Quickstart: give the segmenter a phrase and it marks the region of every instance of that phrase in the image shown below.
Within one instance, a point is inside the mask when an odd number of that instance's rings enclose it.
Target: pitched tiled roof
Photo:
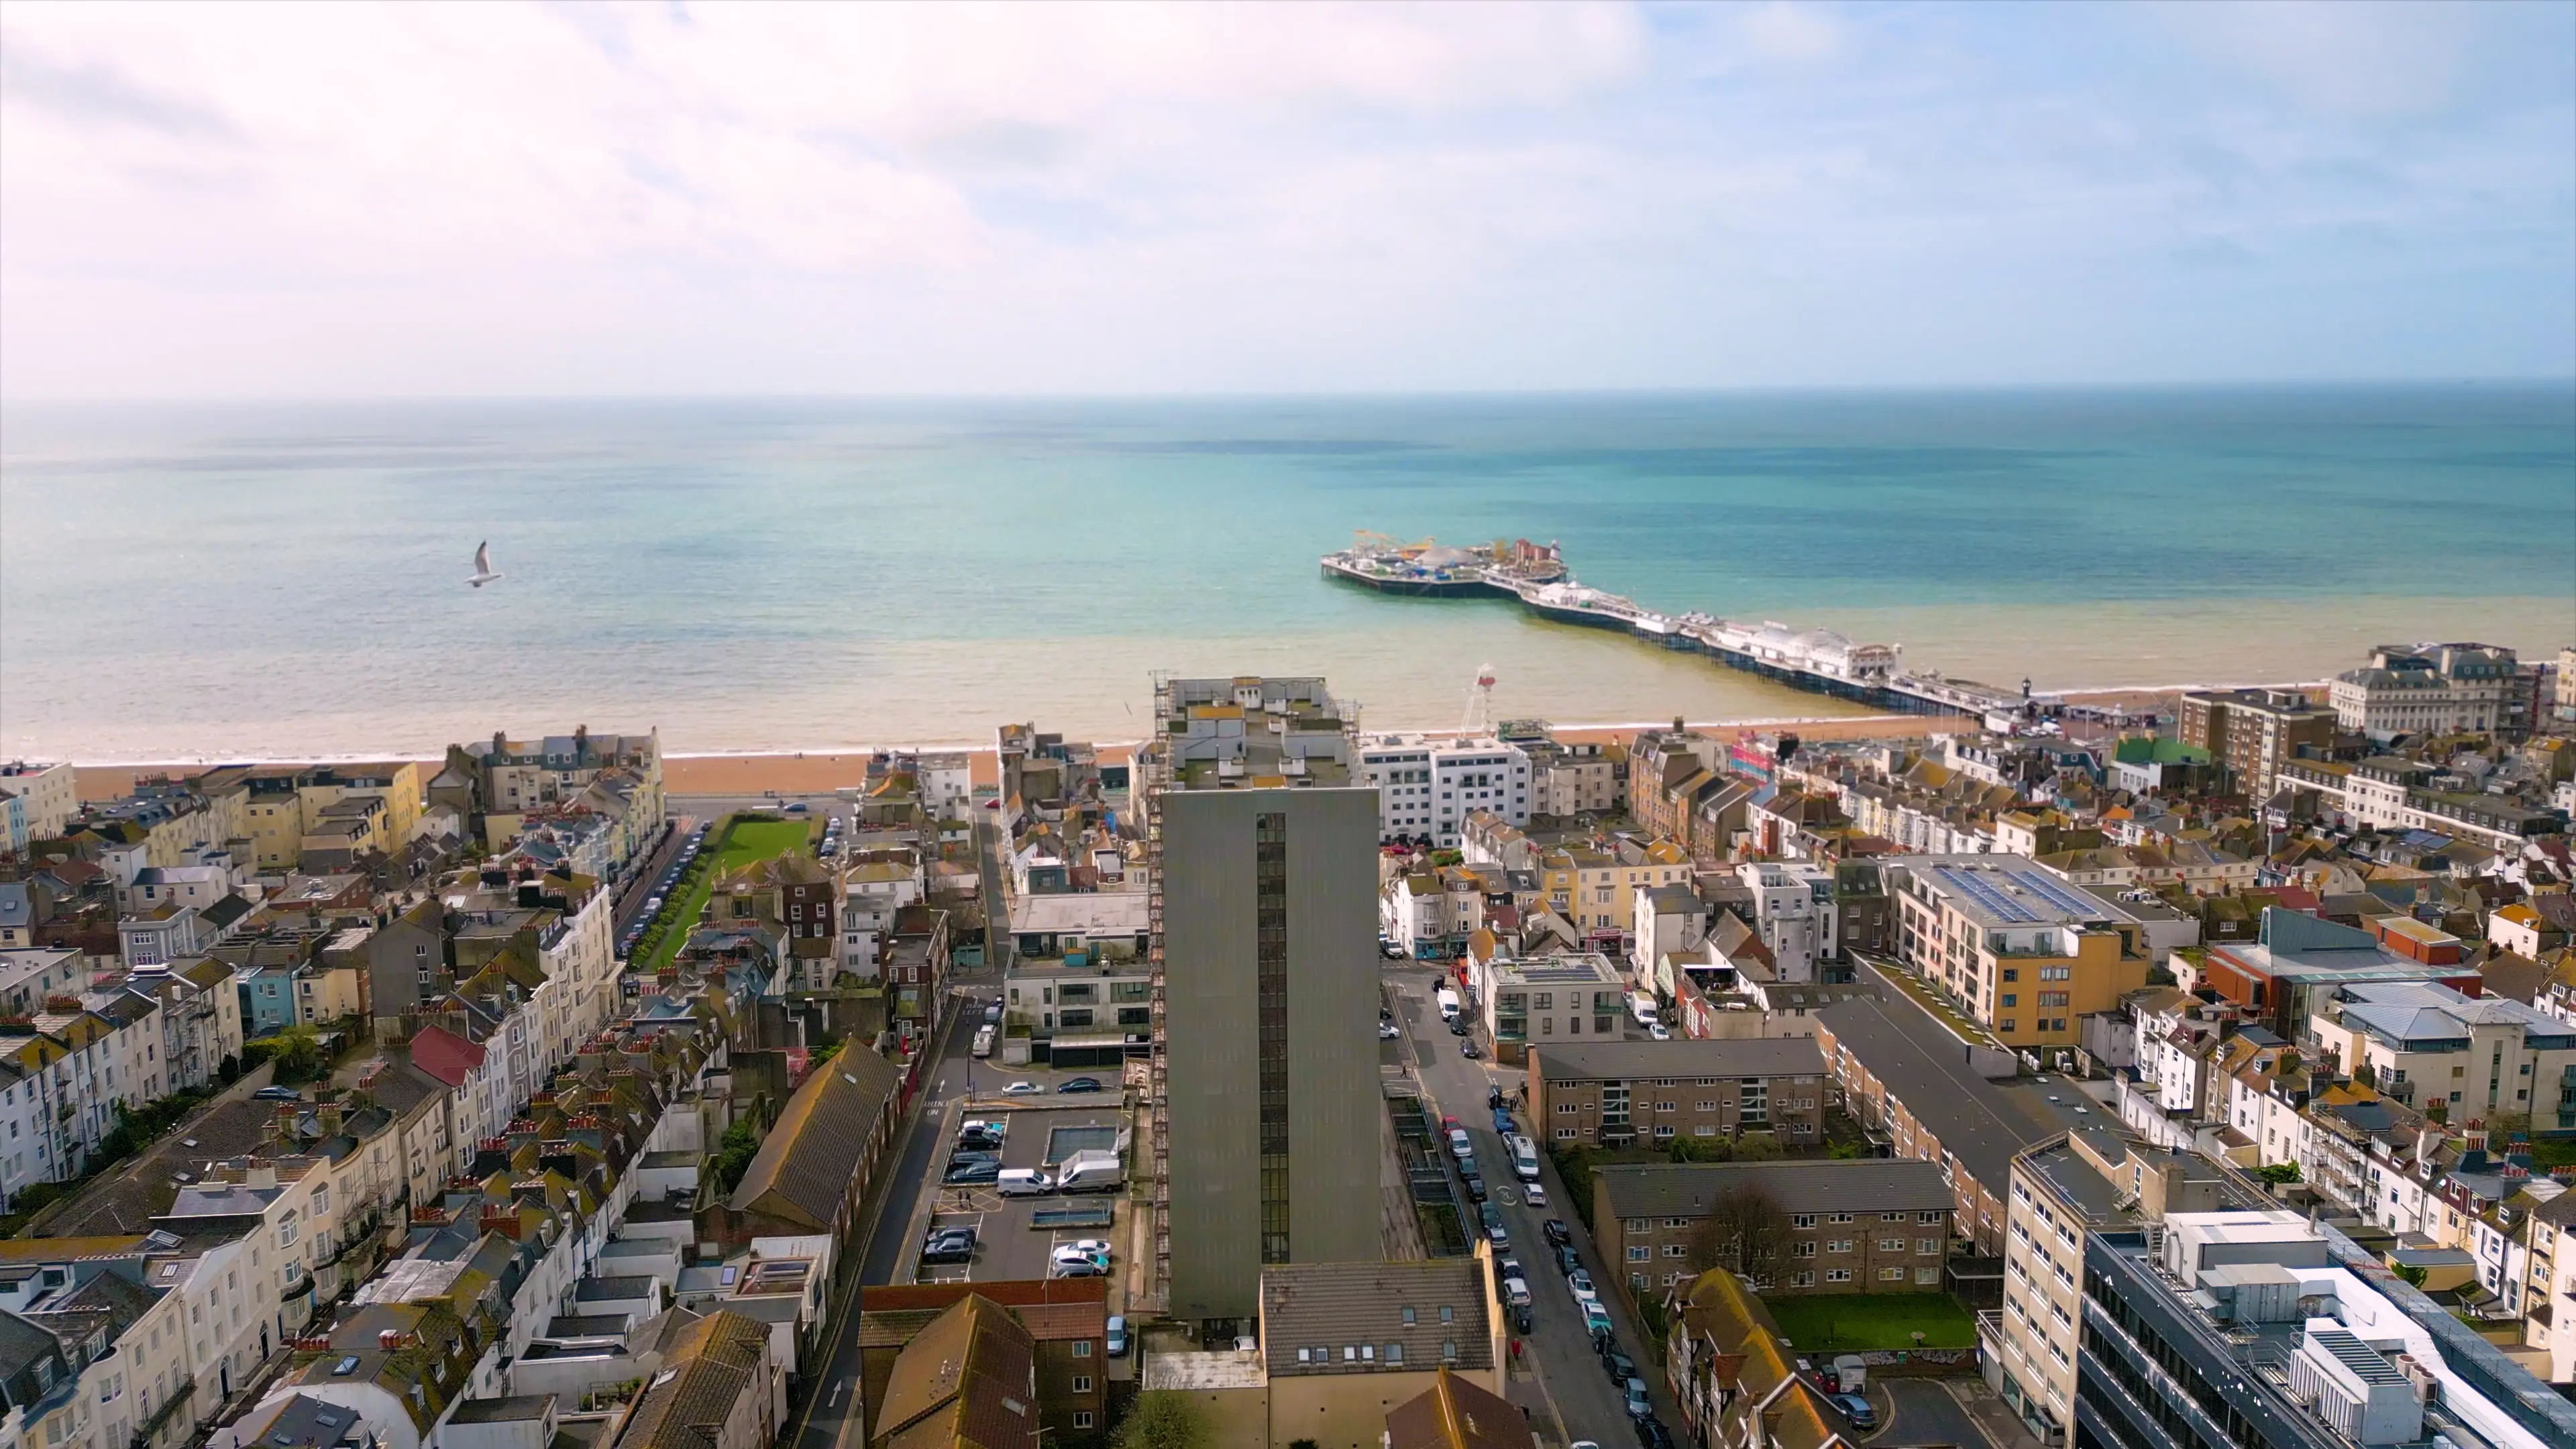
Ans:
[[[1596,1180],[1608,1197],[1611,1213],[1618,1217],[1703,1217],[1720,1194],[1747,1183],[1766,1187],[1784,1212],[1797,1213],[1947,1211],[1956,1203],[1940,1164],[1912,1158],[1864,1158],[1732,1163],[1670,1164],[1605,1164],[1594,1168]]]
[[[948,1308],[913,1338],[892,1365],[871,1435],[877,1443],[907,1449],[970,1445],[983,1449],[1037,1449],[1039,1428],[1034,1375],[1034,1340],[1008,1310],[980,1295],[969,1295]]]
[[[1486,1311],[1490,1287],[1481,1258],[1273,1266],[1261,1275],[1263,1350],[1271,1375],[1379,1371],[1426,1371],[1446,1361],[1463,1371],[1494,1368]],[[1365,1360],[1356,1353],[1364,1345],[1372,1350]],[[1387,1353],[1400,1345],[1400,1357]]]
[[[441,1027],[428,1025],[416,1033],[410,1043],[412,1064],[452,1089],[460,1087],[487,1058],[485,1048]]]
[[[1442,1366],[1433,1387],[1385,1414],[1385,1443],[1388,1449],[1528,1449],[1531,1440],[1526,1417],[1519,1407]]]
[[[684,1326],[674,1337],[661,1370],[654,1376],[618,1438],[620,1449],[718,1449],[718,1434],[745,1393],[768,1394],[768,1327],[741,1315],[719,1310]]]
[[[901,1078],[897,1068],[873,1050],[853,1044],[816,1071],[793,1093],[730,1199],[729,1207],[827,1231],[835,1222],[843,1199],[858,1189],[853,1179]]]

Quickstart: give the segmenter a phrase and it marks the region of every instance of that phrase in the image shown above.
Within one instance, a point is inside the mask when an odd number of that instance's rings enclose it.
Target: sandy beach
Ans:
[[[870,749],[783,753],[669,753],[664,760],[666,794],[673,796],[818,795],[864,783]],[[1908,738],[1976,731],[1981,722],[1962,716],[1887,714],[1837,718],[1687,721],[1692,728],[1748,736],[1788,730],[1810,740]],[[130,791],[137,780],[165,774],[199,772],[204,763],[79,765],[77,782],[82,800],[110,800]],[[2068,704],[2129,710],[2174,709],[2180,690],[2129,689],[2066,694]],[[1625,742],[1661,722],[1559,726],[1556,735],[1568,743]],[[991,746],[900,746],[967,753],[977,786],[998,783],[998,760]],[[1125,760],[1131,741],[1098,741],[1105,758]],[[424,777],[439,766],[438,760],[422,761]]]

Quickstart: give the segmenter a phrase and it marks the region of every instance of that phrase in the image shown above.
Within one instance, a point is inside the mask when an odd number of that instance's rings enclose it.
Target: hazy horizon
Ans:
[[[2576,367],[2576,8],[2564,5],[1711,5],[101,7],[29,2],[0,15],[0,396],[13,404],[744,398],[1332,397],[2563,382]]]

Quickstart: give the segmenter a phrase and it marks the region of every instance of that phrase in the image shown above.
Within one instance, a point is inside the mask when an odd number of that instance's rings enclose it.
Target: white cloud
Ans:
[[[11,4],[0,20],[0,379],[12,395],[550,391],[554,393],[1544,386],[2064,378],[2070,355],[2104,377],[2189,375],[2204,369],[2517,371],[2558,356],[2572,304],[2564,268],[2494,258],[2568,243],[2569,101],[2564,77],[2524,85],[2498,117],[2413,130],[2307,89],[2336,56],[2374,76],[2446,12],[2409,12],[2394,41],[2298,15],[2208,22],[2073,9],[1535,6],[71,6]],[[2385,269],[2412,262],[2526,299],[2527,333],[2381,317],[2451,292],[2389,293]],[[2485,16],[2422,43],[2449,94],[2494,91],[2493,53],[2544,51],[2556,20],[2534,39]],[[2305,277],[2314,315],[2270,315],[2232,291],[2213,240]],[[2369,234],[2377,262],[2337,272],[2359,248],[2316,240]],[[2440,358],[2389,352],[2395,337],[2442,340]],[[1942,328],[2013,340],[1979,349]]]
[[[1840,53],[1845,42],[1844,28],[1819,6],[1791,3],[1787,0],[1772,0],[1748,8],[1741,21],[1741,32],[1752,52],[1768,59],[1810,61],[1830,58]]]

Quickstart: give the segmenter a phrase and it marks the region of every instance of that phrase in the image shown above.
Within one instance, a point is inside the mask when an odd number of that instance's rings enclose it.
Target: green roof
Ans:
[[[2172,739],[2138,736],[2119,740],[2115,748],[2115,762],[2129,764],[2206,764],[2212,758],[2207,750]]]

